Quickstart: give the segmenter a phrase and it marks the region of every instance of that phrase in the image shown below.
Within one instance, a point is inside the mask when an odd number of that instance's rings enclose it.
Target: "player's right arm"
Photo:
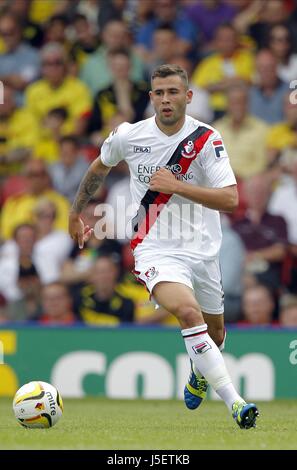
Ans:
[[[103,164],[99,155],[96,160],[90,165],[81,182],[77,193],[69,214],[69,233],[72,239],[78,242],[79,248],[83,248],[84,243],[89,239],[92,234],[93,230],[90,226],[85,226],[80,216],[83,210],[87,205],[90,200],[101,186],[105,179],[111,168]]]

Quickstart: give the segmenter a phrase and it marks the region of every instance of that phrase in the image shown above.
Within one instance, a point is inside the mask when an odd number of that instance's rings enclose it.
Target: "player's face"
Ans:
[[[152,82],[152,91],[150,91],[150,98],[156,113],[157,118],[163,126],[169,127],[177,124],[178,122],[183,121],[186,110],[186,105],[191,102],[192,96],[192,91],[187,89],[182,79],[177,75],[173,75],[165,78],[155,78]]]

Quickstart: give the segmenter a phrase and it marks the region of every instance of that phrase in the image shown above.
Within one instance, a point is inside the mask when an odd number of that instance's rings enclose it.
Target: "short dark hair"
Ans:
[[[49,110],[48,115],[50,117],[57,117],[63,119],[61,120],[66,120],[68,116],[69,113],[68,112],[66,109],[67,108],[60,107],[56,107],[58,108],[53,108]]]
[[[130,54],[127,48],[121,47],[123,48],[119,48],[112,50],[111,50],[107,52],[107,56],[110,58],[112,58],[118,55],[122,55],[128,58],[128,59],[132,58],[130,56]]]
[[[178,65],[174,64],[165,64],[157,67],[153,72],[151,77],[151,81],[152,83],[155,78],[165,78],[169,76],[176,75],[180,77],[184,83],[187,89],[189,84],[188,81],[188,77],[187,73],[183,68]]]
[[[173,32],[171,33],[176,34],[175,30],[171,23],[167,22],[162,22],[156,27],[155,32],[160,31],[164,31],[162,30]]]
[[[78,148],[80,145],[79,141],[77,137],[78,136],[76,136],[72,134],[70,134],[62,136],[59,140],[60,145],[64,144],[65,143],[70,143],[74,146]]]
[[[237,33],[237,30],[234,25],[230,22],[227,21],[222,23],[216,28],[215,33],[215,34],[219,31],[224,29],[228,29],[234,32],[235,33]]]
[[[60,287],[64,289],[65,293],[70,297],[70,290],[68,286],[64,283],[60,281],[54,281],[43,285],[42,288],[42,293],[46,288],[51,287]]]
[[[79,21],[85,21],[87,22],[88,20],[85,14],[80,13],[76,13],[73,18],[72,22],[75,23]]]
[[[48,26],[52,26],[55,23],[60,22],[58,23],[63,23],[66,27],[69,23],[67,16],[63,14],[53,14],[48,20]]]

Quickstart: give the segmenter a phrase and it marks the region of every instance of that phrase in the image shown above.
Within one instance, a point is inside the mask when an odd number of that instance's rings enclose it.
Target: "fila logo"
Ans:
[[[149,146],[134,146],[134,153],[151,153],[151,147]]]
[[[196,355],[204,353],[208,350],[211,349],[211,345],[206,341],[205,341],[191,347]]]
[[[211,141],[214,150],[215,152],[216,159],[220,159],[226,157],[224,158],[228,157],[227,153],[223,145],[223,143],[221,140],[217,140],[212,142]]]

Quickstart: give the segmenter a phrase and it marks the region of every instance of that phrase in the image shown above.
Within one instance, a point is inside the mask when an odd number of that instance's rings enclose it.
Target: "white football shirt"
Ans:
[[[210,126],[187,116],[184,125],[175,135],[167,136],[158,127],[154,117],[134,124],[122,123],[105,141],[101,149],[101,161],[107,166],[116,166],[122,159],[127,162],[130,172],[130,190],[135,209],[133,220],[134,228],[131,244],[136,258],[150,258],[152,254],[186,256],[207,260],[217,258],[220,247],[222,235],[218,211],[207,208],[175,194],[171,195],[149,191],[150,176],[161,167],[168,167],[177,178],[190,184],[216,188],[220,188],[236,184],[236,180],[219,132]]]

